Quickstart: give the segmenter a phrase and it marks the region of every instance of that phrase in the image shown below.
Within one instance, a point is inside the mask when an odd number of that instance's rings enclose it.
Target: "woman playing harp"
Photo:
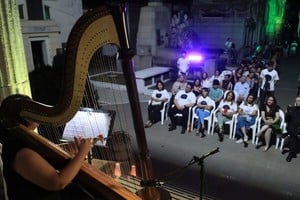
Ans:
[[[101,135],[97,138],[75,138],[75,142],[78,149],[77,153],[69,162],[66,166],[59,170],[53,166],[44,158],[27,144],[21,140],[19,140],[17,135],[10,132],[5,129],[1,123],[1,134],[3,146],[2,156],[4,165],[4,174],[7,185],[7,189],[9,199],[17,200],[22,199],[40,200],[47,199],[55,200],[64,199],[93,199],[81,190],[76,184],[72,182],[79,171],[87,155],[97,140],[103,140]],[[37,129],[38,124],[20,117],[17,122],[32,130]],[[29,99],[29,97],[21,95],[12,95],[3,100],[1,106],[5,106],[7,102],[19,98]]]

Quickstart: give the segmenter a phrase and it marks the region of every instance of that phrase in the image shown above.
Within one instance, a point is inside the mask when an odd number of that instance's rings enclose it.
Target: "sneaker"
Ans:
[[[240,139],[236,141],[237,144],[242,143],[244,141],[241,137]]]
[[[245,136],[243,141],[246,142],[248,141],[248,136]]]

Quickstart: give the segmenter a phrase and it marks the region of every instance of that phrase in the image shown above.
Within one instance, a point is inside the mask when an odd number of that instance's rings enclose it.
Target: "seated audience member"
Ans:
[[[224,94],[222,89],[220,88],[220,84],[218,80],[216,79],[214,80],[213,81],[213,86],[210,88],[209,93],[210,94],[208,94],[211,99],[215,101],[216,107],[218,106],[220,102],[223,97],[223,93]]]
[[[234,71],[233,72],[234,83],[237,83],[239,81],[243,74],[243,71],[241,67],[239,68]]]
[[[220,84],[221,85],[223,78],[221,75],[219,70],[215,70],[214,75],[213,74],[210,78],[210,81],[213,82],[214,80],[218,80]]]
[[[197,103],[196,113],[198,117],[197,128],[196,136],[197,135],[198,137],[201,132],[201,137],[205,137],[204,128],[204,119],[209,116],[211,111],[212,111],[213,107],[215,104],[213,100],[208,96],[208,89],[206,88],[205,87],[202,91],[202,95],[198,98]]]
[[[65,166],[59,169],[51,165],[49,161],[48,161],[32,147],[14,131],[9,131],[1,122],[0,127],[0,134],[3,146],[2,158],[3,160],[3,169],[4,175],[7,185],[7,190],[8,198],[14,200],[21,200],[25,199],[36,200],[48,199],[55,200],[93,199],[86,194],[80,188],[73,180],[78,173],[88,154],[97,140],[103,140],[103,136],[101,135],[97,138],[74,138],[77,148],[78,146],[76,155],[67,162]],[[16,99],[29,100],[31,99],[27,96],[21,95],[12,95],[3,100],[0,110],[2,109],[11,101]],[[28,129],[33,130],[38,126],[38,124],[23,118],[19,117],[16,122],[25,125]]]
[[[181,125],[182,125],[182,129],[181,133],[184,134],[187,128],[187,124],[189,112],[190,107],[193,107],[195,105],[196,101],[196,97],[194,93],[192,91],[192,85],[191,83],[187,83],[185,90],[181,90],[175,95],[174,99],[174,103],[169,109],[169,115],[171,122],[171,124],[169,126],[169,131],[172,131],[176,129],[176,116],[174,116],[178,113],[182,114]]]
[[[290,135],[288,144],[289,148],[289,153],[286,159],[287,162],[291,162],[292,158],[296,158],[297,152],[297,144],[298,136],[300,133],[300,96],[297,96],[295,102],[295,106],[288,107],[287,111],[285,116],[287,124],[287,131],[289,135]]]
[[[169,100],[170,96],[168,92],[164,87],[164,83],[163,82],[159,80],[156,84],[156,89],[152,92],[150,104],[148,106],[148,120],[146,124],[145,123],[145,128],[151,127],[152,125],[161,120],[161,115],[160,111],[162,108],[165,102]]]
[[[236,135],[239,139],[235,142],[238,143],[246,142],[248,141],[248,137],[247,133],[252,125],[254,125],[255,121],[259,111],[257,104],[253,103],[255,102],[255,96],[251,94],[249,94],[244,102],[240,104],[238,110],[238,114],[236,126]]]
[[[194,81],[193,86],[193,92],[196,96],[198,99],[199,95],[201,95],[202,91],[201,81],[200,78],[196,78]]]
[[[228,90],[232,90],[233,89],[233,85],[230,79],[230,75],[226,74],[228,75],[225,75],[223,80],[222,81],[222,85],[221,83],[222,87],[222,88],[224,92]]]
[[[209,77],[208,73],[207,72],[203,72],[202,74],[201,81],[202,88],[211,88],[212,86],[212,82],[210,78]]]
[[[250,90],[250,86],[249,85],[246,81],[246,76],[242,76],[239,81],[235,83],[234,90],[238,96],[237,99],[237,103],[238,105],[242,102],[246,100],[246,98],[248,95]]]
[[[171,90],[171,95],[170,104],[173,104],[173,101],[176,94],[179,90],[185,90],[186,84],[187,86],[186,76],[182,74],[180,76],[179,74],[177,79],[173,84]]]
[[[222,142],[224,138],[224,124],[229,121],[232,120],[233,115],[237,112],[237,105],[235,101],[235,95],[233,91],[228,91],[226,94],[225,98],[222,100],[221,101],[217,109],[216,118],[217,116],[217,131],[219,138],[220,141]]]
[[[256,95],[258,94],[259,86],[259,78],[256,74],[255,72],[251,71],[250,70],[250,74],[249,72],[247,83],[248,82],[250,88],[249,93],[256,94]]]
[[[269,149],[270,145],[271,138],[271,134],[279,134],[281,133],[280,124],[279,106],[277,104],[276,98],[273,96],[269,96],[264,104],[260,107],[261,118],[261,122],[262,126],[256,136],[260,138],[263,134],[264,136],[265,146],[263,150],[263,151],[267,151]],[[258,148],[262,145],[260,144],[256,147]]]

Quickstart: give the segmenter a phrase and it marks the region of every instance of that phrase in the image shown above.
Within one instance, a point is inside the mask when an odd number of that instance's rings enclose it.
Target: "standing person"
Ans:
[[[267,96],[275,96],[275,85],[279,78],[278,72],[274,69],[274,62],[270,61],[269,63],[266,63],[266,68],[261,71],[260,76],[261,83],[260,94],[260,105],[262,105],[265,101]]]
[[[296,40],[294,40],[290,45],[290,56],[295,56],[297,51],[297,48],[298,44]]]
[[[300,133],[300,96],[297,96],[295,100],[295,106],[289,107],[288,108],[285,116],[287,124],[287,131],[290,136],[288,144],[289,148],[289,153],[286,159],[287,162],[291,162],[292,158],[296,158],[297,150],[297,146],[298,136]]]
[[[227,54],[228,54],[232,46],[232,42],[233,43],[230,37],[228,37],[225,42],[224,47],[225,45],[225,49],[224,53]]]
[[[25,199],[38,200],[48,199],[55,200],[91,199],[72,181],[74,180],[92,147],[99,140],[103,140],[103,136],[100,135],[99,138],[75,138],[75,143],[78,148],[76,155],[61,169],[57,169],[50,164],[44,157],[38,153],[18,136],[18,134],[5,128],[1,122],[0,127],[0,134],[3,145],[2,159],[3,159],[4,176],[7,184],[7,190],[8,198],[12,200],[21,200]],[[19,117],[16,122],[25,125],[28,129],[33,130],[38,126],[38,124],[23,118]],[[30,100],[29,97],[22,95],[12,95],[3,100],[0,110],[10,101],[17,99],[23,99]]]
[[[201,132],[201,137],[205,137],[204,130],[204,119],[209,116],[212,110],[215,105],[214,101],[208,96],[208,89],[206,88],[205,87],[202,91],[202,95],[198,98],[197,103],[196,113],[198,117],[197,130],[196,134],[198,137]]]
[[[191,83],[187,83],[185,90],[181,90],[176,94],[174,99],[174,103],[169,109],[169,115],[171,122],[171,123],[168,130],[171,131],[175,130],[176,128],[176,116],[174,116],[178,113],[182,114],[182,118],[181,123],[182,127],[181,134],[184,134],[187,128],[187,124],[189,112],[189,109],[195,105],[196,101],[196,97],[194,93],[192,91],[192,85]]]
[[[157,122],[161,120],[161,115],[160,111],[162,108],[165,102],[169,100],[170,96],[168,92],[164,87],[164,83],[160,80],[156,82],[156,89],[152,92],[150,104],[148,106],[148,120],[145,125],[145,128],[149,128],[150,127]]]
[[[238,143],[246,142],[248,141],[248,137],[247,133],[251,126],[254,125],[257,116],[259,111],[258,106],[254,103],[255,101],[255,96],[251,94],[249,94],[244,102],[239,106],[238,113],[237,121],[236,126],[236,135],[239,139],[235,142]]]
[[[177,61],[178,75],[185,74],[183,75],[188,76],[189,71],[190,67],[190,62],[187,56],[187,52],[186,51],[182,51],[181,54],[181,56]]]
[[[279,134],[281,133],[280,124],[279,107],[277,104],[276,98],[273,96],[269,96],[264,104],[260,107],[262,127],[259,127],[259,131],[256,136],[260,139],[261,136],[264,135],[265,146],[263,150],[263,151],[267,151],[269,149],[270,145],[271,138],[271,134]],[[255,148],[258,148],[262,145],[260,144]]]

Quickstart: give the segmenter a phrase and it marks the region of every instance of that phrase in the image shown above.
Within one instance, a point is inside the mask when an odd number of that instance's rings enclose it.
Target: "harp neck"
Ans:
[[[0,112],[0,115],[5,115],[5,117],[0,116],[3,122],[9,125],[10,123],[15,121],[18,116],[24,117],[31,120],[45,125],[58,126],[62,125],[69,121],[75,114],[78,110],[82,102],[86,81],[88,69],[92,56],[95,52],[98,49],[102,46],[109,43],[115,44],[119,46],[119,39],[111,13],[110,15],[111,10],[103,7],[87,13],[77,21],[70,34],[67,44],[66,58],[64,67],[65,71],[63,81],[63,91],[59,102],[55,105],[48,105],[35,101],[26,100],[14,101]]]

